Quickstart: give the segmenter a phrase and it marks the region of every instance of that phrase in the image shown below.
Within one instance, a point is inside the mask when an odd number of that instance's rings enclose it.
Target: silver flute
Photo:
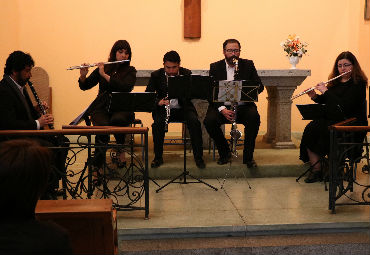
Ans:
[[[68,70],[80,69],[84,68],[93,67],[98,65],[98,63],[93,63],[95,64],[85,65],[76,66],[72,66],[68,68],[66,69]],[[120,61],[104,62],[102,63],[105,65],[112,64],[121,63],[128,62],[131,60],[118,60]]]

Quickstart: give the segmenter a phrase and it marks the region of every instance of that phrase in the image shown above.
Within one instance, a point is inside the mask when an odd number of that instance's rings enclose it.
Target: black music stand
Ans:
[[[231,81],[225,80],[221,80],[223,81],[218,81],[218,86],[215,86],[213,90],[213,102],[220,103],[228,104],[232,106],[235,110],[235,120],[237,117],[237,106],[239,103],[256,102],[258,101],[258,92],[259,84],[254,81],[248,80],[235,80]],[[234,137],[231,134],[231,145],[233,142]],[[237,157],[237,152],[233,155]],[[230,123],[233,125],[235,123]]]
[[[155,103],[155,99],[156,95],[152,92],[140,92],[136,93],[130,92],[113,92],[109,94],[108,111],[119,111],[142,112],[150,112],[154,109]],[[70,123],[70,125],[77,125],[85,120],[87,126],[91,126],[90,115],[92,107],[93,108],[100,97],[108,93],[103,93],[96,98],[89,106]],[[88,158],[85,164],[84,171],[88,168],[88,172],[91,173],[91,168],[92,160],[91,153],[91,148],[89,145],[88,150]],[[140,170],[140,167],[138,167],[134,164],[133,153],[133,146],[131,146],[130,166],[126,169],[134,171],[133,170],[135,166]],[[109,191],[106,185],[106,181],[103,181],[104,191],[103,189],[104,194],[109,195]],[[161,186],[151,178],[149,176],[149,179],[158,186]],[[88,136],[88,143],[91,144],[91,136]],[[145,159],[145,165],[147,165],[147,156]]]
[[[124,111],[133,112],[152,112],[155,106],[155,102],[156,94],[153,92],[112,92],[110,95],[108,110],[110,112]]]
[[[327,112],[328,110],[325,104],[296,104],[297,107],[302,116],[302,120],[309,120],[322,119],[327,117]],[[312,165],[305,171],[296,179],[296,182],[300,182],[298,181],[309,172],[312,172],[314,166],[318,164],[319,163],[322,165],[326,163],[325,161],[325,157],[321,157],[319,160]],[[325,189],[327,189],[326,186]]]
[[[222,80],[217,82],[218,84],[214,87],[213,92],[213,102],[220,103],[228,104],[232,106],[235,110],[235,114],[234,118],[237,119],[237,106],[239,103],[256,102],[258,101],[258,92],[259,84],[254,81],[250,80]],[[235,136],[238,131],[241,137],[242,135],[240,131],[232,129],[230,133],[231,137],[230,148],[234,142],[235,152],[232,151],[233,156],[237,157],[236,145]],[[226,171],[225,177],[221,186],[221,190],[222,189],[228,175]],[[247,179],[248,186],[251,190],[251,187]],[[230,169],[232,161],[230,161],[229,168]],[[230,123],[234,126],[235,123]],[[231,133],[234,132],[234,134]]]
[[[172,76],[168,78],[168,99],[173,99],[177,98],[182,100],[184,103],[184,113],[186,110],[187,100],[192,99],[208,99],[210,94],[212,82],[209,76],[191,75],[180,75],[178,76]],[[215,187],[190,174],[186,167],[186,122],[184,119],[185,126],[184,137],[183,141],[184,149],[184,167],[182,173],[177,176],[156,190],[157,194],[161,190],[167,186],[172,183],[186,184],[193,183],[203,183],[216,191],[219,190]],[[188,176],[198,181],[187,181]]]
[[[232,81],[222,80],[217,82],[219,83],[213,88],[213,96],[212,98],[213,102],[220,103],[220,102],[225,103],[236,103],[243,102],[241,103],[252,102],[258,102],[258,91],[259,85],[255,81],[249,80],[244,80]]]
[[[324,104],[296,104],[297,107],[302,116],[302,120],[312,120],[324,118],[326,117],[326,111],[327,113],[326,105]]]
[[[125,111],[130,112],[152,112],[155,106],[156,93],[152,92],[112,92],[110,95],[108,107],[108,111],[111,112]],[[126,170],[132,170],[135,166],[133,158],[133,141],[131,141],[130,151],[131,155],[130,160],[130,165]],[[158,186],[160,186],[156,181],[149,177],[150,180]],[[148,160],[146,156],[145,161]]]

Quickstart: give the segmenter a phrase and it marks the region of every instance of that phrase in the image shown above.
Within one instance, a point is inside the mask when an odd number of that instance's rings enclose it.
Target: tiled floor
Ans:
[[[324,183],[317,183],[309,184],[296,182],[294,177],[283,177],[279,178],[252,178],[248,179],[250,190],[246,179],[228,179],[223,188],[215,191],[202,184],[171,184],[159,193],[154,192],[155,185],[151,182],[150,201],[150,220],[144,220],[144,213],[139,211],[118,213],[118,225],[119,233],[125,235],[135,234],[139,235],[144,233],[153,235],[175,233],[181,234],[188,233],[203,233],[208,234],[224,232],[232,232],[277,230],[281,231],[291,229],[353,227],[359,226],[363,227],[370,226],[370,206],[343,206],[337,207],[336,214],[332,214],[328,209],[328,193],[324,188]],[[208,183],[219,188],[223,179],[207,179]],[[362,183],[369,183],[369,175],[361,175]],[[361,190],[355,190],[354,195],[358,196]],[[165,180],[160,180],[159,184],[164,184]]]
[[[328,191],[325,191],[323,183],[305,184],[303,179],[298,183],[294,180],[305,168],[298,158],[298,149],[277,150],[269,148],[258,140],[255,158],[260,167],[252,171],[242,164],[240,158],[236,159],[222,190],[221,185],[224,179],[226,166],[218,166],[209,153],[204,152],[207,169],[200,170],[195,167],[191,153],[187,156],[187,165],[189,172],[219,189],[216,191],[201,183],[195,183],[183,184],[173,183],[166,187],[158,193],[154,192],[158,187],[150,181],[149,205],[150,203],[149,220],[144,220],[144,211],[118,211],[118,232],[121,239],[142,239],[163,236],[197,236],[203,237],[229,235],[248,235],[248,233],[260,233],[264,231],[288,231],[342,228],[370,228],[370,206],[338,206],[334,215],[328,209]],[[169,180],[161,179],[166,176],[172,177],[181,173],[183,165],[182,151],[165,150],[164,158],[165,164],[156,169],[149,169],[150,174],[161,186]],[[369,175],[358,172],[358,182],[369,185]],[[355,191],[349,196],[359,198],[364,188],[356,186]],[[135,206],[145,206],[142,198]],[[154,156],[149,151],[149,163]],[[348,197],[341,200],[349,200]]]

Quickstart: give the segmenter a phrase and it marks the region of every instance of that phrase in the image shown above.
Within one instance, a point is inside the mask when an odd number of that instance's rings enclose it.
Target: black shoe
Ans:
[[[254,159],[250,160],[252,161],[246,161],[245,164],[246,164],[248,168],[256,168],[257,166],[257,165]]]
[[[59,189],[61,190],[57,190],[56,193],[57,196],[63,196],[65,193],[63,189]]]
[[[161,159],[154,159],[151,163],[151,168],[157,168],[161,165],[163,164],[163,158],[159,158]]]
[[[314,171],[310,172],[308,177],[304,180],[306,182],[304,183],[308,183],[321,182],[322,180],[322,171],[320,170],[318,171]]]
[[[102,179],[100,175],[100,174],[98,175],[93,175],[92,178],[92,182],[95,187],[101,186],[102,184]]]
[[[201,157],[200,159],[195,159],[196,166],[200,169],[204,169],[206,166],[204,161]]]
[[[126,168],[127,164],[125,160],[124,162],[118,162],[117,165],[118,168]]]
[[[220,157],[218,161],[217,162],[218,165],[223,165],[228,163],[231,162],[231,155],[226,156],[228,157]]]

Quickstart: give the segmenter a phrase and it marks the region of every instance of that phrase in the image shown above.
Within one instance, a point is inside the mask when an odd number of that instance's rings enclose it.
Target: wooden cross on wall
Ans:
[[[200,38],[201,36],[201,0],[184,0],[184,38]]]

